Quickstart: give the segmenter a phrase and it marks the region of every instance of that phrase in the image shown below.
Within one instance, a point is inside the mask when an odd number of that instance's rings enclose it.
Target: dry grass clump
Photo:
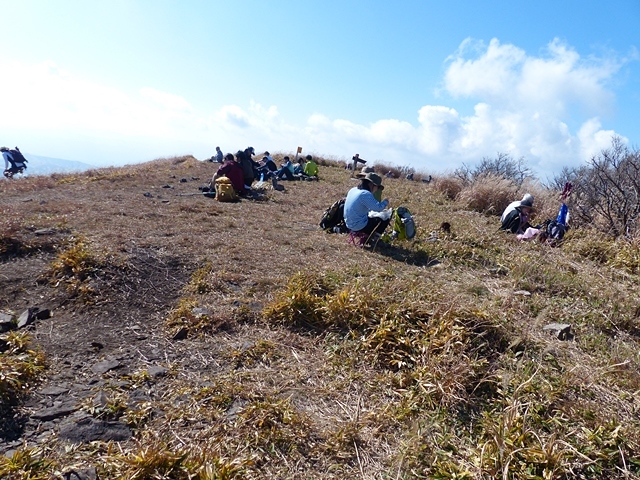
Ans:
[[[463,189],[464,185],[462,180],[451,174],[450,175],[438,176],[433,180],[435,190],[443,194],[446,198],[450,200],[454,200]]]
[[[178,480],[228,480],[241,477],[242,467],[238,462],[225,460],[219,457],[215,452],[204,449],[183,448],[173,449],[167,442],[157,438],[148,438],[140,442],[132,451],[114,455],[107,451],[105,457],[107,461],[105,465],[107,474],[115,477],[136,480],[167,478]]]
[[[45,358],[41,351],[29,348],[30,338],[26,333],[9,332],[0,338],[0,342],[3,347],[0,356],[0,410],[5,416],[11,407],[15,406],[17,401],[35,384],[45,367]]]
[[[38,447],[32,448],[19,448],[11,458],[3,457],[0,458],[0,475],[3,479],[12,480],[21,480],[25,479],[34,480],[49,480],[51,478],[51,472],[57,470],[58,466],[57,462],[47,457],[46,449]]]
[[[509,203],[513,202],[517,195],[518,187],[513,181],[504,178],[500,176],[490,175],[485,175],[465,187],[457,194],[456,199],[465,208],[487,214],[501,214]]]
[[[405,386],[424,398],[423,403],[449,403],[468,400],[466,393],[477,389],[477,382],[488,363],[480,357],[486,355],[485,349],[499,350],[505,347],[504,334],[500,326],[487,321],[487,314],[479,310],[460,308],[431,293],[422,292],[418,284],[403,285],[399,282],[364,279],[331,288],[322,282],[322,277],[305,275],[301,273],[292,278],[287,287],[263,313],[266,322],[320,332],[341,332],[349,341],[343,348],[356,352],[363,361],[389,371],[407,373],[404,377]]]
[[[512,202],[521,199],[525,193],[533,194],[534,198],[534,211],[532,217],[532,224],[540,223],[546,219],[556,219],[561,202],[558,198],[558,193],[544,187],[537,182],[529,179],[525,180],[522,185],[498,175],[485,174],[478,177],[474,181],[462,186],[454,198],[461,208],[479,212],[484,214],[501,215],[505,208]]]
[[[85,302],[90,302],[96,292],[91,284],[91,280],[102,273],[113,261],[108,262],[104,254],[97,254],[90,246],[86,239],[79,237],[69,239],[68,247],[58,252],[55,258],[50,264],[48,270],[42,274],[38,280],[56,287],[63,285],[66,291]]]

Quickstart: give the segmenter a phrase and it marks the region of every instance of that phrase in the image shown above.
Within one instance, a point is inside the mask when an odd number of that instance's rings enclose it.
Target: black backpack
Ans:
[[[9,149],[10,154],[13,159],[13,166],[26,169],[27,167],[26,165],[27,161],[26,159],[20,151],[18,147],[15,147],[15,149]]]
[[[547,235],[547,238],[554,241],[559,242],[562,240],[566,232],[566,226],[556,220],[552,220],[548,222],[545,230]]]
[[[345,198],[342,198],[331,205],[324,213],[320,222],[320,227],[330,233],[346,233],[348,230],[344,221],[344,210]]]

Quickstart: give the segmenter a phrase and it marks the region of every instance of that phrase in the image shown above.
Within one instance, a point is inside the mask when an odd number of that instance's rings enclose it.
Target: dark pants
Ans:
[[[358,232],[367,233],[365,234],[370,235],[374,232],[379,233],[377,234],[382,234],[389,224],[391,219],[385,220],[378,218],[373,217],[368,219],[367,225],[362,229]]]
[[[283,176],[286,177],[286,180],[295,180],[295,178],[289,169],[285,167],[283,167],[276,172],[276,176],[279,180],[283,178]]]

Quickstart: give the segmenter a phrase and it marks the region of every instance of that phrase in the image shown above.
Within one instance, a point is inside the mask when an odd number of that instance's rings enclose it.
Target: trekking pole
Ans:
[[[207,195],[211,195],[215,192],[200,192],[196,193],[190,193],[176,194],[176,196],[190,196]]]

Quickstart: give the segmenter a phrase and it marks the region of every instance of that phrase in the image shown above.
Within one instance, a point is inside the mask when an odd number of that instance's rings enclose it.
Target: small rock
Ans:
[[[39,311],[39,307],[30,307],[22,313],[18,319],[17,324],[18,329],[23,328],[29,325],[34,322],[36,318],[35,314]]]
[[[43,395],[56,396],[58,396],[66,393],[69,391],[69,387],[57,386],[53,386],[42,389],[39,393]]]
[[[95,467],[90,467],[83,469],[76,469],[63,473],[64,480],[98,480],[97,471]]]
[[[105,390],[100,390],[93,400],[93,405],[97,407],[106,407],[109,401],[109,399],[107,395],[104,391]]]
[[[41,229],[34,231],[34,234],[38,236],[51,235],[52,235],[58,232],[55,229],[51,228],[44,228],[46,229]]]
[[[147,371],[148,375],[153,378],[157,378],[165,376],[168,370],[165,368],[161,366],[152,366],[147,369]]]
[[[174,340],[183,340],[187,338],[188,330],[186,327],[181,327],[172,338]]]
[[[13,322],[13,318],[11,315],[3,313],[0,312],[0,333],[3,333],[9,331],[13,329],[15,325]]]
[[[513,295],[520,296],[531,296],[531,292],[524,290],[513,291]]]
[[[31,419],[32,418],[43,421],[48,421],[63,417],[68,415],[74,412],[78,409],[75,405],[70,403],[65,403],[67,404],[63,404],[38,411],[31,415]]]
[[[173,188],[172,186],[167,184],[167,185],[162,186],[162,188]]]
[[[42,320],[51,318],[51,313],[49,309],[37,309],[39,310],[34,313],[34,317],[39,320]]]
[[[96,374],[100,375],[106,373],[111,370],[115,369],[121,366],[120,362],[116,360],[106,360],[96,364],[91,367],[91,371]]]
[[[150,198],[154,197],[153,196],[150,192],[146,192],[142,195],[149,198]]]
[[[135,389],[137,390],[132,390],[129,394],[129,402],[137,404],[150,401],[150,399],[149,395],[142,390],[140,389]]]
[[[60,438],[68,440],[75,443],[88,443],[94,441],[123,441],[131,438],[131,431],[126,424],[119,422],[110,422],[97,420],[91,417],[86,417],[76,421],[72,421],[61,426],[59,432]]]
[[[555,333],[559,340],[569,340],[573,338],[573,334],[571,332],[571,324],[553,323],[544,326],[543,329],[545,331],[549,331]]]
[[[192,310],[192,314],[195,316],[207,316],[212,314],[211,310],[207,308],[203,307],[194,307]]]
[[[186,183],[189,181],[185,178],[181,178],[180,181],[180,183]]]

